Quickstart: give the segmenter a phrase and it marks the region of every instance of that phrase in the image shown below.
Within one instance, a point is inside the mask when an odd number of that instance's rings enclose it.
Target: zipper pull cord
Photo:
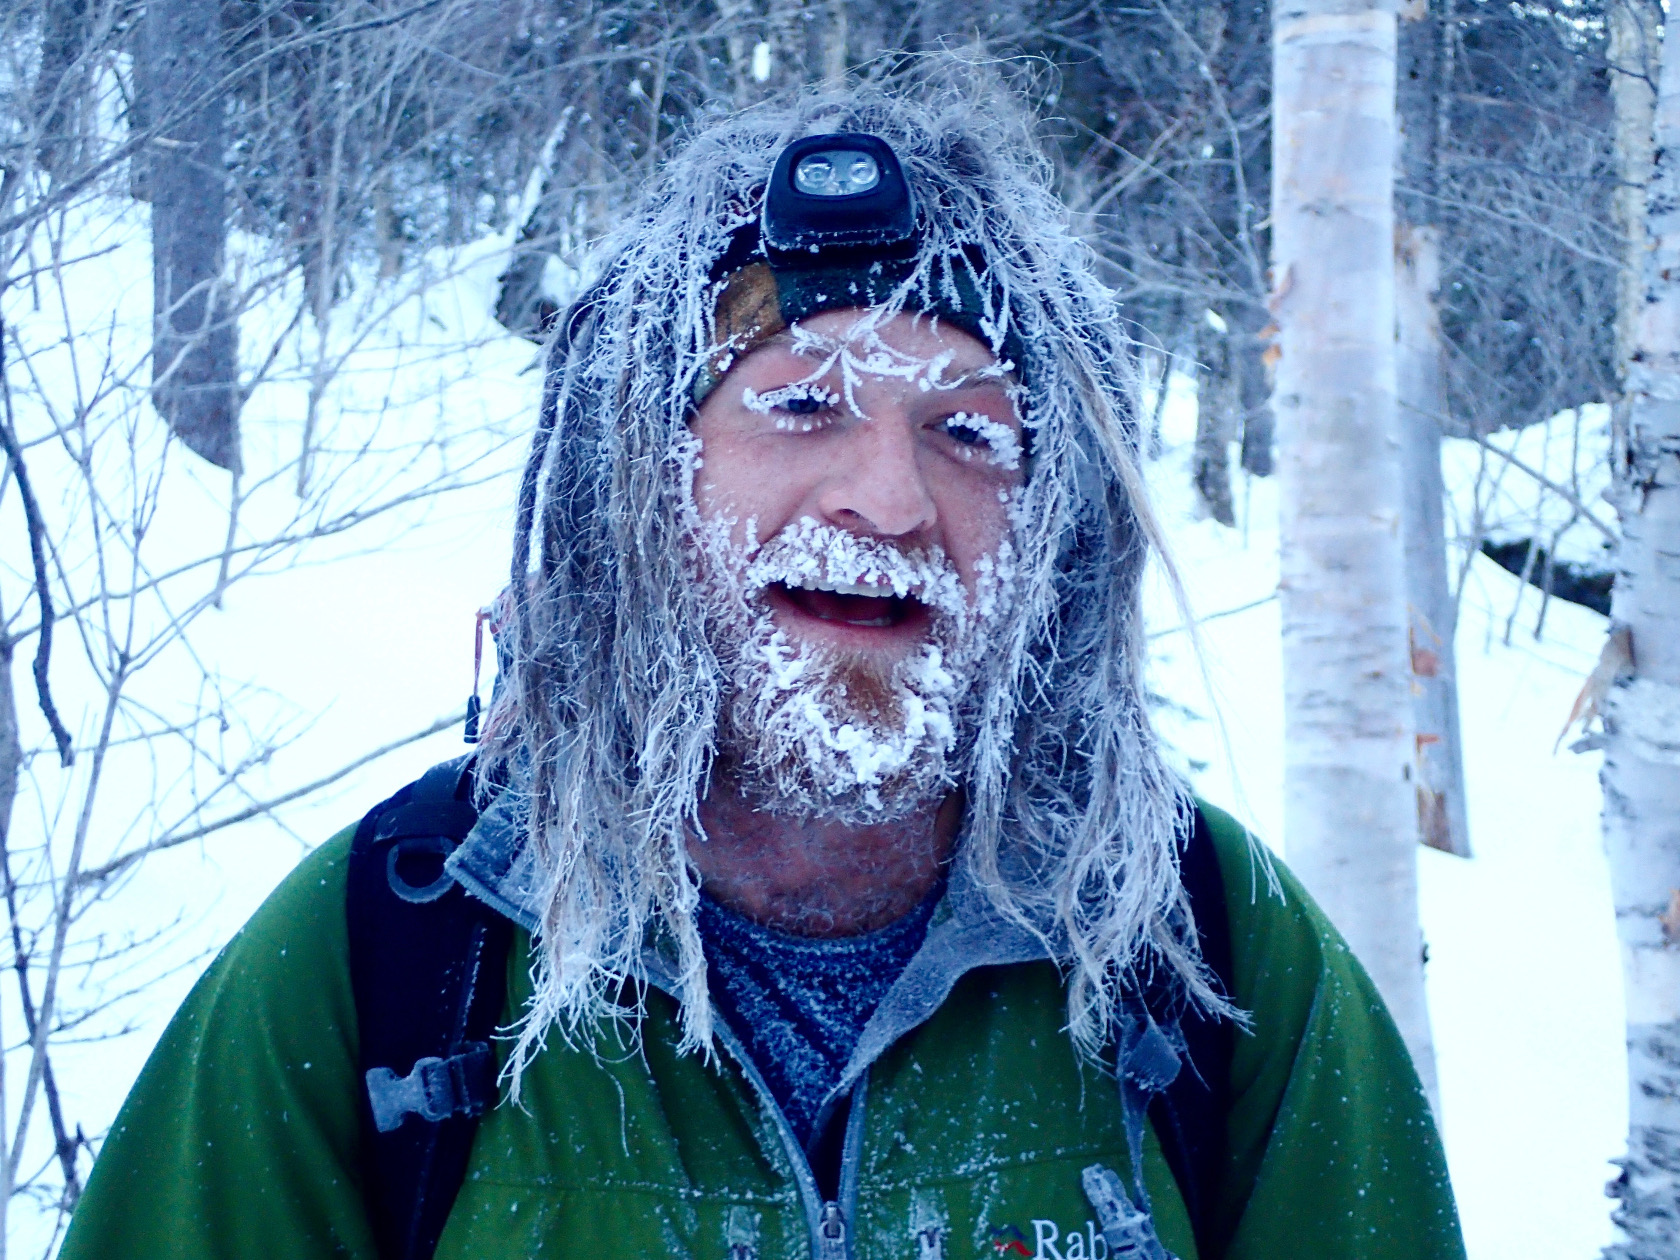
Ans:
[[[475,635],[472,690],[468,700],[463,740],[466,744],[477,744],[480,736],[479,730],[481,705],[479,696],[484,628],[493,613],[488,609],[480,609],[475,616]]]

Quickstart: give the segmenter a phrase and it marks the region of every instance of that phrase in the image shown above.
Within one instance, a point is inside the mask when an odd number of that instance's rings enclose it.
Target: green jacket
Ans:
[[[348,830],[305,859],[216,960],[168,1028],[108,1136],[65,1243],[62,1260],[271,1260],[376,1255],[361,1193],[356,1019],[348,971],[344,907]],[[1232,1067],[1229,1151],[1218,1207],[1225,1260],[1458,1260],[1464,1255],[1441,1146],[1405,1050],[1369,979],[1331,926],[1281,865],[1282,897],[1270,892],[1237,825],[1209,809],[1231,915],[1235,1003],[1254,1014],[1251,1034],[1239,1034]],[[860,1260],[1038,1256],[1050,1260],[1095,1260],[1107,1251],[1081,1186],[1081,1170],[1100,1162],[1132,1180],[1115,1083],[1077,1059],[1064,1032],[1066,995],[1049,961],[1010,961],[956,924],[943,938],[975,959],[903,1034],[863,1056],[842,1191],[850,1254]],[[636,1042],[606,1028],[594,1054],[553,1041],[525,1074],[523,1105],[501,1104],[480,1123],[466,1181],[437,1251],[440,1260],[522,1257],[811,1257],[815,1208],[806,1166],[788,1153],[774,1116],[732,1056],[678,1056],[675,1003],[654,991]],[[1153,1134],[1145,1135],[1145,1176],[1161,1241],[1182,1260],[1198,1257],[1183,1204]],[[509,1018],[529,995],[529,935],[519,933],[509,963]]]

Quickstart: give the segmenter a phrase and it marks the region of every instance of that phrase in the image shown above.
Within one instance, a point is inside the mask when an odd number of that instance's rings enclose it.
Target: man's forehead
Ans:
[[[942,386],[953,387],[1013,379],[1013,374],[988,348],[971,334],[934,314],[922,312],[884,312],[877,308],[826,312],[800,321],[766,339],[758,349],[777,349],[823,368],[844,361],[847,368],[869,372],[873,366],[895,376],[909,368],[922,368]]]

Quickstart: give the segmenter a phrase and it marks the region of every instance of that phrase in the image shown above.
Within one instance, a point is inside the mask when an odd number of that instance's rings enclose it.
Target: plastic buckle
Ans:
[[[461,1115],[470,1116],[481,1114],[495,1090],[494,1057],[487,1043],[473,1043],[461,1053],[449,1057],[429,1056],[418,1059],[406,1077],[385,1066],[369,1069],[364,1078],[376,1128],[381,1133],[395,1131],[411,1113],[433,1124]]]

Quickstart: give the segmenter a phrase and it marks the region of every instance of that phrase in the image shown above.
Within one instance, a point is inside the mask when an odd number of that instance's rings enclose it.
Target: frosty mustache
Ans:
[[[937,546],[904,551],[880,539],[859,535],[804,517],[755,550],[738,569],[742,596],[750,602],[774,585],[883,599],[914,599],[958,623],[966,625],[970,605],[960,577],[948,556]]]

